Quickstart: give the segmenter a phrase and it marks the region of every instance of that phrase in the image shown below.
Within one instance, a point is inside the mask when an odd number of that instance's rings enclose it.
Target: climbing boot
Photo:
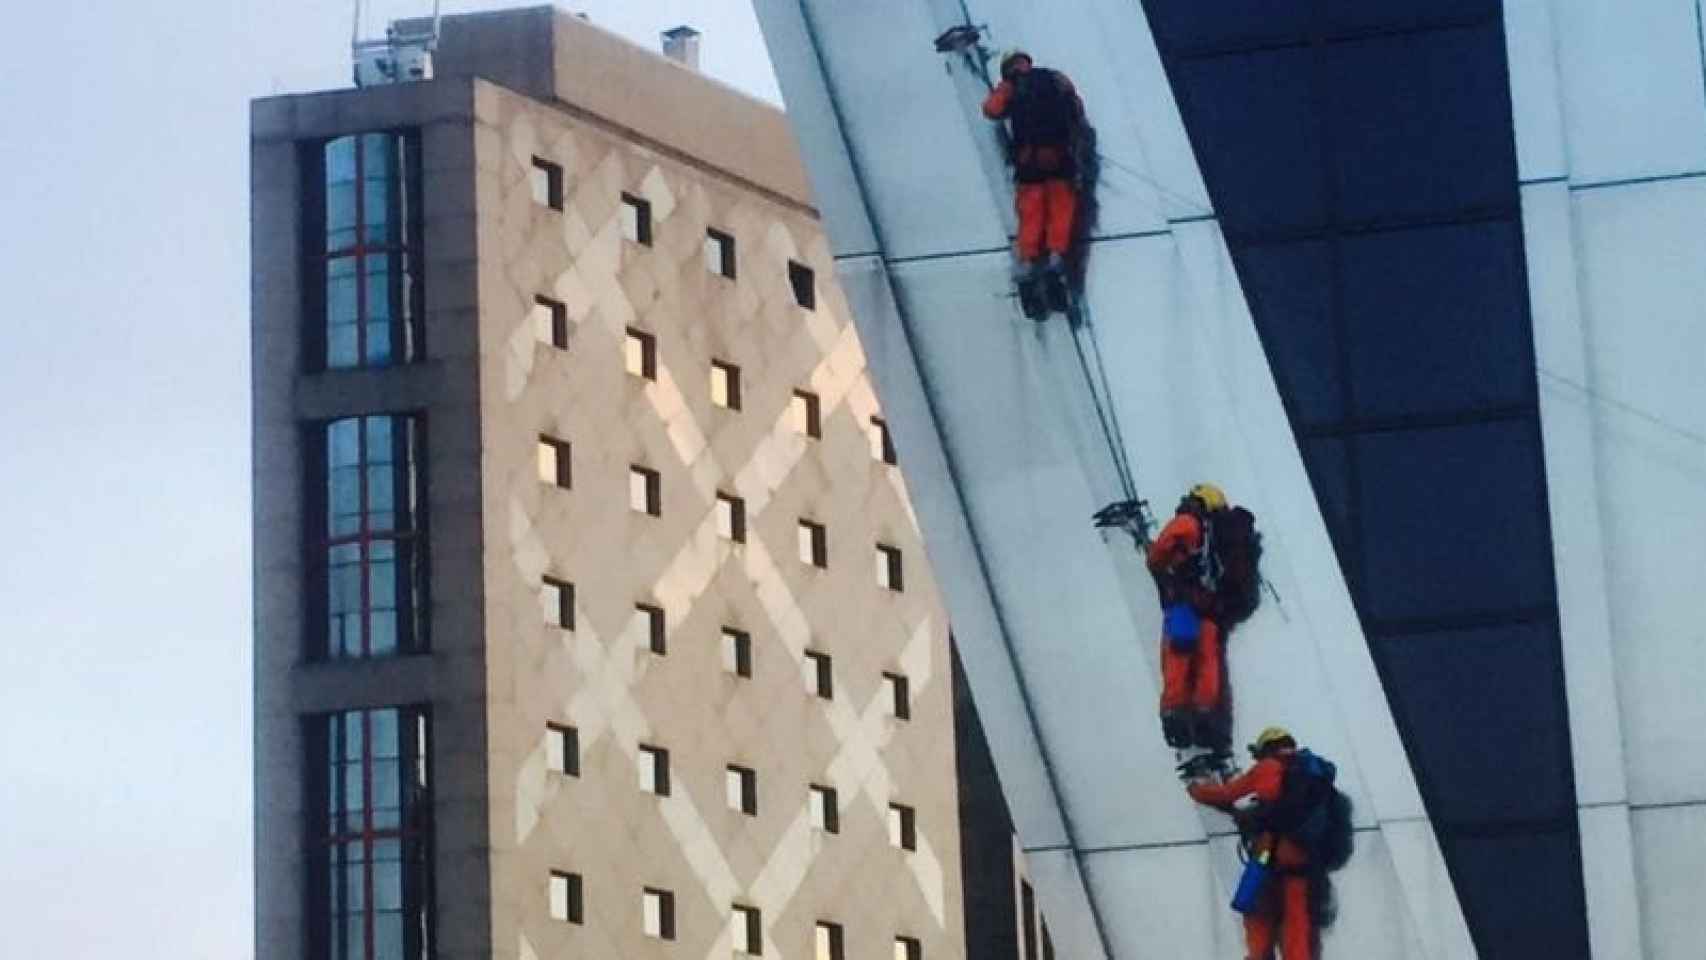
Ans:
[[[1180,750],[1188,748],[1192,745],[1192,735],[1190,717],[1185,711],[1172,710],[1161,713],[1161,721],[1164,738],[1169,747]]]
[[[1020,265],[1016,275],[1016,283],[1022,311],[1026,317],[1041,322],[1047,319],[1049,310],[1045,293],[1044,272],[1041,262]]]
[[[1049,309],[1054,312],[1067,313],[1071,307],[1068,275],[1065,261],[1059,253],[1050,254],[1043,274],[1044,278],[1043,283],[1046,301]]]

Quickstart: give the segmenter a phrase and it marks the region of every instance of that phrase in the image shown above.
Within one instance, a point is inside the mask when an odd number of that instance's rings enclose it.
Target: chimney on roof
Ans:
[[[661,33],[663,53],[669,58],[696,72],[700,68],[700,32],[686,25],[681,25]]]

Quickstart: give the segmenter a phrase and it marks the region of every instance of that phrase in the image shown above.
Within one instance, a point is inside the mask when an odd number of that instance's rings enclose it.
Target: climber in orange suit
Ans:
[[[1268,853],[1274,873],[1256,910],[1244,916],[1247,955],[1250,960],[1271,960],[1278,930],[1280,950],[1284,960],[1311,960],[1315,940],[1310,905],[1310,860],[1306,848],[1292,837],[1261,831],[1258,825],[1262,811],[1274,809],[1283,795],[1287,765],[1297,756],[1297,742],[1282,728],[1267,728],[1250,748],[1257,761],[1248,771],[1222,784],[1205,779],[1191,782],[1186,789],[1194,801],[1225,810],[1239,820],[1241,828],[1251,828],[1245,839],[1252,856]]]
[[[1148,551],[1147,563],[1158,584],[1164,616],[1161,656],[1162,688],[1160,710],[1164,736],[1169,744],[1178,748],[1194,746],[1222,749],[1226,746],[1221,715],[1224,695],[1223,638],[1215,617],[1213,587],[1203,581],[1208,560],[1205,539],[1211,512],[1227,508],[1225,494],[1212,484],[1194,485]]]
[[[1011,127],[1011,146],[1016,186],[1015,203],[1018,216],[1017,255],[1023,267],[1065,273],[1065,258],[1070,251],[1078,208],[1076,180],[1078,172],[1073,143],[1084,123],[1084,107],[1070,80],[1058,71],[1034,66],[1029,55],[1016,50],[1003,57],[1000,66],[1002,79],[983,102],[983,113],[991,120],[1009,120]]]

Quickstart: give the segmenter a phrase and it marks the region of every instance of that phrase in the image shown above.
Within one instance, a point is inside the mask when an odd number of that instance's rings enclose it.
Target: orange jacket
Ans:
[[[1232,779],[1220,784],[1204,781],[1193,782],[1186,787],[1189,794],[1197,802],[1232,812],[1235,804],[1247,797],[1254,797],[1260,804],[1272,807],[1282,796],[1286,762],[1276,757],[1268,757],[1258,761],[1252,768]],[[1291,838],[1281,836],[1275,846],[1273,862],[1276,867],[1287,868],[1301,867],[1308,863],[1308,856],[1303,847]]]
[[[1037,145],[1020,147],[1013,159],[1016,167],[1049,170],[1065,170],[1070,162],[1069,148],[1063,146]],[[982,106],[983,113],[989,120],[1001,120],[1007,116],[1016,90],[1015,84],[1004,78],[987,96]],[[1083,104],[1069,78],[1059,71],[1052,71],[1064,87],[1064,92],[1070,95],[1075,106],[1075,115],[1080,121],[1084,116]]]
[[[1194,514],[1186,512],[1175,515],[1163,528],[1159,535],[1149,548],[1147,558],[1148,567],[1153,574],[1164,574],[1174,572],[1182,563],[1187,562],[1201,549],[1203,542],[1203,532],[1202,521]]]

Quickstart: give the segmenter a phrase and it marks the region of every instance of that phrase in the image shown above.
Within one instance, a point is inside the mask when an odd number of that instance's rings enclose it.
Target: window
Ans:
[[[730,809],[751,816],[757,815],[757,790],[756,773],[752,769],[736,765],[730,765],[726,768],[725,787],[727,803]]]
[[[545,435],[540,435],[538,440],[537,455],[538,474],[541,482],[565,489],[572,488],[571,454],[571,446],[569,442]]]
[[[530,312],[531,323],[537,342],[559,349],[568,349],[568,324],[566,306],[561,302],[538,295]]]
[[[815,960],[845,960],[843,944],[843,930],[841,925],[825,921],[818,921],[815,926]]]
[[[910,695],[908,677],[895,673],[883,673],[883,679],[890,715],[899,720],[910,720]]]
[[[710,385],[712,401],[717,406],[733,410],[741,410],[741,390],[740,369],[735,365],[721,361],[712,360],[710,372]]]
[[[889,590],[899,592],[903,590],[902,568],[902,554],[898,548],[881,544],[875,546],[876,576],[879,585]]]
[[[313,544],[314,586],[310,593],[313,654],[332,660],[418,652],[425,649],[425,565],[420,467],[422,442],[421,419],[404,414],[339,419],[324,425],[311,449],[308,516]]]
[[[640,788],[644,791],[666,797],[670,795],[669,755],[666,749],[642,744],[639,748],[638,768]]]
[[[533,200],[536,204],[560,211],[564,209],[564,179],[563,168],[557,164],[534,155],[530,175],[530,182]]]
[[[744,543],[746,539],[746,520],[744,499],[720,492],[716,496],[716,514],[718,534],[724,538],[737,543]]]
[[[549,876],[548,887],[549,915],[553,920],[581,925],[584,921],[584,906],[582,878],[579,874],[554,871]]]
[[[922,946],[920,941],[914,938],[902,936],[898,936],[895,940],[893,956],[894,960],[922,960]]]
[[[739,677],[748,678],[752,676],[752,655],[750,634],[730,627],[722,627],[722,657],[724,670]]]
[[[731,235],[713,228],[708,229],[704,246],[704,255],[707,268],[711,273],[732,279],[736,277],[735,241]]]
[[[812,521],[801,519],[799,523],[798,545],[801,562],[820,568],[827,568],[827,545],[826,530],[824,526]]]
[[[578,730],[573,727],[551,723],[547,727],[546,750],[547,767],[550,771],[576,777],[580,776],[580,763]]]
[[[730,935],[734,950],[740,954],[762,955],[762,927],[761,914],[758,908],[744,905],[733,905],[731,912]]]
[[[889,806],[888,826],[891,845],[907,851],[915,851],[917,847],[916,818],[915,811],[912,807],[892,802]]]
[[[667,652],[664,611],[655,605],[645,604],[637,604],[635,617],[637,626],[645,640],[648,648],[653,654],[662,655]]]
[[[897,463],[897,458],[891,434],[886,421],[880,417],[872,416],[870,420],[871,428],[871,449],[873,458],[885,464],[893,465]]]
[[[1038,960],[1036,922],[1037,918],[1034,892],[1032,887],[1028,881],[1021,880],[1021,916],[1024,960]]]
[[[804,676],[807,689],[822,699],[833,699],[833,683],[832,658],[826,653],[808,650],[804,652]]]
[[[675,928],[674,896],[672,891],[653,888],[644,888],[642,899],[643,928],[646,935],[657,939],[672,940],[676,939]]]
[[[656,341],[654,335],[629,327],[626,332],[625,349],[625,363],[628,374],[656,381]]]
[[[635,464],[630,470],[630,502],[632,510],[655,517],[661,515],[661,478],[658,472]]]
[[[1049,926],[1046,917],[1040,917],[1040,922],[1042,945],[1042,960],[1055,960],[1055,953]]]
[[[652,230],[651,205],[648,200],[623,192],[621,210],[621,228],[624,239],[645,246],[652,246]]]
[[[313,955],[331,960],[369,960],[380,957],[425,960],[430,948],[425,936],[431,904],[430,799],[428,717],[424,707],[408,706],[331,713],[310,720],[308,769],[311,819],[309,929]]]
[[[789,412],[790,422],[796,432],[812,438],[821,438],[820,403],[816,394],[802,390],[796,390],[790,403]]]
[[[791,260],[788,264],[788,276],[796,304],[804,309],[815,310],[815,278],[812,269]]]
[[[809,789],[809,804],[811,824],[813,828],[832,834],[839,833],[838,795],[835,788],[813,784]]]
[[[351,135],[316,144],[309,164],[319,172],[311,176],[303,221],[308,259],[304,286],[308,337],[306,353],[310,369],[341,369],[406,363],[420,358],[422,329],[421,238],[418,136],[410,132],[384,132]]]
[[[542,581],[541,600],[542,613],[546,624],[563,630],[575,630],[575,593],[573,584],[545,576]]]

